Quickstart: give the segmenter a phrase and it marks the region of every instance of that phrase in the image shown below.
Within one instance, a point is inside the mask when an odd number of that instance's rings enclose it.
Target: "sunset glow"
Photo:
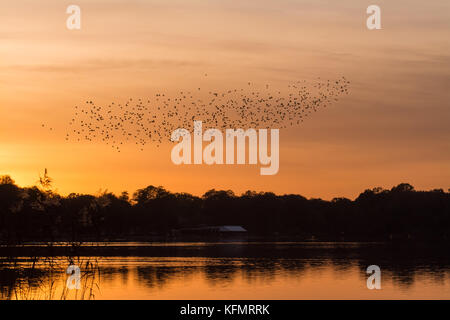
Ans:
[[[58,1],[18,1],[13,4],[5,2],[0,5],[2,28],[0,35],[0,173],[11,175],[20,186],[33,185],[44,168],[48,168],[56,189],[64,195],[71,191],[93,193],[103,188],[118,193],[124,190],[131,192],[148,184],[161,185],[174,192],[188,191],[199,196],[210,188],[234,190],[237,194],[249,189],[298,194],[327,199],[337,196],[356,197],[361,190],[378,186],[389,188],[400,182],[408,182],[420,189],[449,188],[450,168],[449,136],[450,132],[449,83],[450,22],[448,1],[423,2],[419,1],[381,1],[384,9],[382,30],[371,32],[365,28],[365,3],[355,4],[351,1],[328,2],[306,1],[229,1],[225,2],[199,1],[85,1],[77,1],[82,10],[82,29],[73,31],[65,29],[67,3]],[[182,90],[223,90],[246,87],[248,81],[257,88],[263,88],[268,83],[276,89],[296,80],[333,79],[343,75],[351,81],[350,93],[328,108],[320,110],[300,125],[280,130],[280,170],[276,176],[259,176],[256,166],[175,166],[170,159],[170,142],[158,147],[152,143],[142,152],[129,143],[120,154],[103,144],[63,140],[74,106],[91,99],[99,105],[135,98],[149,98],[162,91],[169,95]],[[52,130],[40,126],[45,122]]]

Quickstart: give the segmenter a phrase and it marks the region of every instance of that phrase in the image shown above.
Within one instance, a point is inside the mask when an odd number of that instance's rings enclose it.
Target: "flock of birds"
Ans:
[[[204,90],[200,87],[190,91],[181,91],[175,94],[156,93],[152,98],[142,99],[129,99],[123,103],[111,103],[107,105],[100,106],[89,100],[81,105],[74,107],[74,112],[69,124],[65,139],[79,141],[101,141],[109,145],[119,153],[122,146],[128,143],[133,143],[142,151],[148,143],[155,143],[158,147],[165,139],[170,141],[171,133],[178,128],[184,128],[192,132],[195,119],[203,122],[203,130],[210,128],[222,129],[275,128],[280,129],[301,124],[309,115],[321,108],[326,107],[337,101],[340,96],[349,93],[349,82],[344,76],[336,80],[323,80],[319,78],[311,84],[306,81],[299,81],[289,84],[286,88],[273,90],[268,84],[259,89],[250,82],[243,88],[220,91]]]

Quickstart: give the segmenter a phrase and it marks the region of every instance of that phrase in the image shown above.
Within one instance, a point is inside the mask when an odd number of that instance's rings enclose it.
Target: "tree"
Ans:
[[[0,176],[0,185],[15,185],[15,181],[8,175],[2,175],[4,176]]]
[[[53,179],[48,176],[48,172],[46,167],[44,173],[43,177],[39,176],[39,185],[41,185],[44,190],[50,190],[52,186],[51,184],[52,184]]]
[[[411,185],[407,183],[402,183],[397,186],[392,188],[391,191],[394,192],[409,192],[414,191],[414,187]]]
[[[161,198],[170,194],[168,191],[161,186],[157,187],[150,185],[145,188],[141,189],[139,189],[135,192],[133,196],[133,200],[138,204],[142,204],[150,200]]]

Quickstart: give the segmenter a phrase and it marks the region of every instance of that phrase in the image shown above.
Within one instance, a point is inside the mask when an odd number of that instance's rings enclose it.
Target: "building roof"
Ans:
[[[183,228],[179,229],[179,231],[186,232],[235,232],[246,232],[248,231],[241,226],[235,225],[224,225],[222,226],[204,226],[189,228]]]
[[[230,225],[226,226],[219,226],[219,232],[246,232],[247,230],[240,226]]]

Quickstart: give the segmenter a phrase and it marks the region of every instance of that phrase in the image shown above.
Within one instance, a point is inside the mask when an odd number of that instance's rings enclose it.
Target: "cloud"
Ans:
[[[164,59],[93,59],[77,62],[45,64],[27,64],[4,66],[3,68],[16,71],[41,72],[60,72],[64,73],[71,72],[77,72],[105,70],[122,69],[132,68],[139,69],[154,69],[164,67],[176,67],[197,66],[204,65],[204,62],[195,61]]]

